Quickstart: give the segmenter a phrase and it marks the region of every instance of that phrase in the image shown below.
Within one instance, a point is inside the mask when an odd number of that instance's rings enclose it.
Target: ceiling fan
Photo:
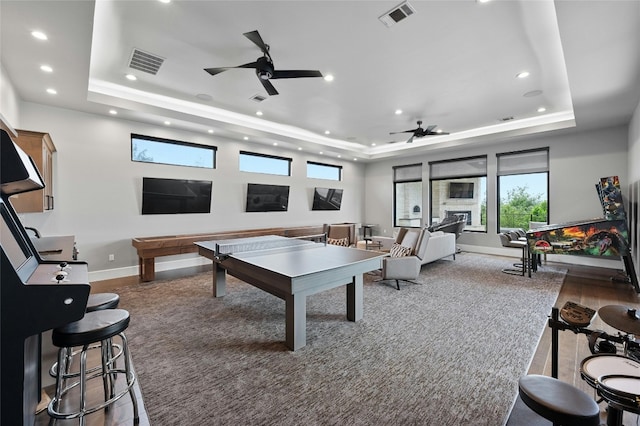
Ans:
[[[255,69],[256,74],[269,95],[277,95],[279,94],[269,80],[274,79],[314,77],[322,77],[321,72],[316,70],[275,70],[273,62],[269,52],[270,46],[265,44],[257,30],[242,34],[246,37],[260,48],[264,55],[253,62],[234,67],[206,68],[204,70],[213,76],[229,69],[236,68],[251,68]]]
[[[433,130],[438,126],[436,125],[429,125],[425,130],[421,126],[423,121],[419,120],[417,121],[418,127],[415,129],[408,130],[397,132],[390,132],[390,134],[407,133],[412,133],[411,137],[407,140],[407,144],[413,142],[414,137],[420,138],[425,136],[434,135],[445,135],[450,134],[446,132],[436,131]]]

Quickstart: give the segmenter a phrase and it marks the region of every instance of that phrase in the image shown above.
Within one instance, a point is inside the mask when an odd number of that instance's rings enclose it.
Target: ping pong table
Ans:
[[[363,273],[381,268],[381,260],[386,254],[278,236],[261,236],[239,239],[196,242],[199,254],[213,260],[213,297],[223,297],[226,292],[226,273],[284,300],[286,307],[286,346],[292,350],[300,349],[306,345],[306,297],[319,292],[340,286],[346,285],[346,302],[347,320],[356,322],[363,318]]]

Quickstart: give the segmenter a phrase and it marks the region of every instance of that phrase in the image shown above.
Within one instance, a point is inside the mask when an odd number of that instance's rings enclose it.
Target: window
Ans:
[[[448,218],[464,215],[466,219],[466,225],[465,230],[486,232],[486,187],[487,161],[486,156],[474,157],[434,162],[429,163],[430,167],[430,196],[431,200],[430,223],[434,224],[439,223]]]
[[[246,172],[271,174],[287,176],[291,176],[291,165],[292,159],[290,158],[253,153],[244,151],[240,151],[239,164],[239,170]]]
[[[498,196],[498,228],[501,231],[515,228],[530,229],[529,222],[548,222],[548,148],[543,149],[497,154]]]
[[[307,161],[307,177],[312,178],[332,180],[340,181],[341,177],[342,167],[338,166],[320,163],[315,162]]]
[[[393,167],[394,187],[394,227],[420,227],[422,220],[422,163],[410,165]]]
[[[185,166],[207,168],[215,169],[216,147],[180,141],[152,137],[134,134],[131,134],[131,157],[132,161],[162,164]]]

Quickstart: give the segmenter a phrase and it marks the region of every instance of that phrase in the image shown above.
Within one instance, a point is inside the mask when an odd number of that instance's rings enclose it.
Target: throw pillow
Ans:
[[[405,257],[410,255],[412,250],[411,247],[405,247],[397,243],[394,243],[390,251],[390,256],[393,257]]]
[[[327,243],[330,244],[334,245],[347,247],[348,245],[348,239],[346,236],[345,238],[341,238],[337,239],[333,238],[327,238]]]

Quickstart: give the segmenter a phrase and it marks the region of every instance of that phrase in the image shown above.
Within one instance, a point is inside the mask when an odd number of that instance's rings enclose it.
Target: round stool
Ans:
[[[114,309],[118,307],[119,301],[119,295],[115,293],[94,293],[89,295],[85,312],[90,312],[107,309]],[[109,342],[111,358],[115,359],[122,355],[122,351],[120,345],[112,345],[111,340]],[[67,355],[66,366],[68,370],[71,363],[71,358],[80,352],[73,352],[71,348],[67,348]],[[56,377],[57,373],[57,361],[51,367],[48,374],[53,377]],[[100,345],[94,345],[88,349],[95,349],[100,347]],[[69,376],[74,376],[66,370],[65,374]],[[96,370],[89,370],[90,373]],[[114,346],[116,350],[114,355]]]
[[[524,403],[535,412],[546,419],[552,421],[554,425],[573,426],[596,426],[600,424],[599,406],[588,394],[568,384],[554,378],[540,375],[526,375],[519,380],[519,394]]]
[[[86,312],[91,312],[99,310],[108,309],[114,309],[118,307],[119,301],[119,295],[115,293],[96,293],[89,295],[86,310]]]
[[[84,425],[84,416],[104,408],[105,409],[129,392],[133,405],[135,424],[139,422],[137,402],[133,389],[136,378],[131,366],[130,355],[124,331],[128,326],[130,321],[129,313],[125,310],[119,309],[107,309],[86,313],[82,319],[52,330],[52,343],[59,348],[58,355],[58,365],[56,377],[56,392],[48,406],[48,412],[51,417],[59,419],[67,419],[80,418],[80,425]],[[104,400],[91,406],[87,407],[86,395],[87,381],[99,377],[103,378]],[[121,340],[124,359],[124,369],[118,369],[109,353],[109,340],[115,336],[119,336]],[[87,371],[87,351],[94,343],[101,343],[101,365],[97,372],[90,374],[93,370]],[[80,361],[79,373],[71,375],[67,374],[68,351],[75,346],[83,347],[79,354]],[[79,405],[67,403],[71,398],[68,392],[79,386]],[[123,389],[116,394],[115,385],[115,377],[119,374],[123,374],[126,379],[126,383],[122,385]],[[66,406],[72,406],[72,409],[62,412],[60,407],[63,399]],[[77,380],[69,380],[79,376]]]

